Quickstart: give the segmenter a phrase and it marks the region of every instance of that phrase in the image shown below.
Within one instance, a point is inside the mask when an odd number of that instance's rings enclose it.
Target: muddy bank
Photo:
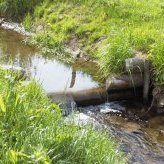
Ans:
[[[4,18],[0,18],[0,28],[1,28],[5,30],[9,30],[14,31],[22,35],[29,36],[33,35],[31,33],[26,31],[22,24],[18,23],[10,22],[6,21]]]

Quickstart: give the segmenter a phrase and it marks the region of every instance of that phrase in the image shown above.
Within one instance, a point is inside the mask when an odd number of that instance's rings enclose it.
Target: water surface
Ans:
[[[73,65],[66,65],[53,58],[49,59],[49,58],[42,55],[38,51],[33,48],[23,44],[22,41],[23,37],[17,33],[15,32],[0,29],[0,54],[1,60],[2,58],[5,63],[8,63],[10,59],[11,60],[13,61],[15,65],[20,66],[26,69],[26,70],[30,76],[38,81],[46,92],[54,92],[68,90],[74,90],[72,91],[93,88],[98,87],[99,83],[93,80],[89,73],[85,73],[76,69]]]

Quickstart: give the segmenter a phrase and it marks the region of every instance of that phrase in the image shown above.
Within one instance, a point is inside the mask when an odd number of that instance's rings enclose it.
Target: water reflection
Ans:
[[[76,78],[76,71],[74,67],[72,65],[72,74],[71,79],[70,88],[73,88],[75,84]]]
[[[74,66],[67,66],[58,61],[54,59],[49,59],[40,55],[35,49],[28,46],[25,46],[22,42],[23,36],[11,31],[7,31],[0,29],[0,52],[1,56],[0,57],[3,61],[5,63],[9,63],[7,62],[12,61],[15,65],[20,66],[25,68],[30,76],[35,78],[42,86],[45,90],[47,92],[53,92],[67,90],[79,90],[97,87],[98,83],[94,81],[90,75],[86,73],[76,70]]]

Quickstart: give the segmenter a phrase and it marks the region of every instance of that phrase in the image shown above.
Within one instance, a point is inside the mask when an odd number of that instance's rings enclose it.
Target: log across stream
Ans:
[[[29,47],[25,49],[21,42],[23,36],[19,34],[27,35],[31,35],[25,31],[23,27],[16,23],[5,22],[4,19],[0,19],[1,32],[1,44],[2,54],[9,55],[16,65],[21,66],[24,62],[27,71],[30,75],[39,81],[43,87],[43,88],[54,101],[59,94],[59,100],[62,94],[66,99],[67,95],[69,100],[71,96],[72,98],[77,104],[83,106],[95,104],[99,104],[103,102],[116,100],[129,99],[135,99],[141,98],[146,108],[154,114],[160,112],[164,112],[164,102],[163,87],[153,88],[151,82],[151,65],[149,61],[145,58],[138,57],[127,59],[125,61],[125,74],[118,76],[111,76],[106,80],[105,91],[102,84],[102,86],[92,78],[99,76],[96,74],[95,77],[93,71],[97,73],[95,65],[93,62],[88,65],[88,62],[82,64],[77,62],[71,65],[64,65],[57,61],[52,58],[43,58],[37,51],[33,50],[29,57],[29,52],[32,48]],[[86,68],[93,64],[92,75],[93,76],[89,75],[90,69],[89,72]],[[5,60],[4,55],[2,55],[3,60]],[[81,66],[77,68],[76,65],[81,65]],[[84,70],[88,72],[84,74]],[[3,29],[9,30],[7,32]]]

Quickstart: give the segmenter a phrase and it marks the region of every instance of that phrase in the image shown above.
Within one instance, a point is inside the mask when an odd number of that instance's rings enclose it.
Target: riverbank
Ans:
[[[60,2],[62,1],[49,2],[45,1],[39,6],[35,8],[34,14],[30,15],[28,14],[24,20],[24,24],[27,30],[32,28],[37,34],[29,41],[33,44],[43,48],[43,52],[50,52],[55,53],[54,49],[58,51],[63,51],[64,47],[73,43],[75,46],[75,54],[78,56],[85,54],[89,55],[93,59],[97,60],[101,68],[103,77],[107,77],[110,73],[122,73],[125,59],[130,57],[139,56],[148,58],[152,61],[154,69],[153,70],[154,78],[153,78],[155,85],[164,84],[163,53],[164,52],[163,45],[163,32],[164,22],[162,14],[163,14],[163,5],[160,0],[156,1],[133,1],[103,1],[101,2],[92,0],[90,1],[68,1]],[[81,53],[77,50],[82,50]]]
[[[61,110],[56,104],[52,104],[38,84],[32,82],[27,85],[23,85],[14,72],[0,70],[0,113],[1,123],[0,130],[2,134],[0,138],[1,140],[0,161],[3,163],[13,163],[26,162],[37,163],[35,162],[44,163],[60,163],[60,161],[67,163],[74,163],[78,162],[83,163],[120,163],[118,162],[125,163],[126,159],[121,152],[118,152],[118,146],[112,138],[108,139],[108,135],[101,131],[94,131],[89,125],[85,126],[80,126],[70,123],[65,122],[61,114]]]

